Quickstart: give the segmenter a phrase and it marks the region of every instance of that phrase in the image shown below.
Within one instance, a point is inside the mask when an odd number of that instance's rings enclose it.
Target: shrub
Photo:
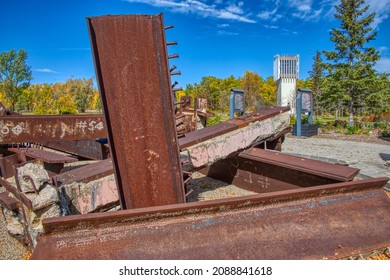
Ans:
[[[372,115],[363,116],[361,119],[362,122],[374,122],[375,120],[375,116],[374,114],[370,114]]]
[[[342,120],[336,120],[333,122],[333,126],[335,127],[339,127],[346,128],[348,123],[346,122],[348,121]]]
[[[347,126],[345,134],[349,135],[354,134],[360,134],[362,130],[360,126],[358,126],[360,125],[355,123],[355,124],[351,126]]]
[[[390,120],[390,111],[384,111],[386,112],[382,112],[379,116],[379,120],[383,122],[384,121],[385,121],[389,122]]]
[[[382,137],[390,137],[390,129],[389,129],[382,131],[381,134]]]
[[[374,128],[378,128],[382,130],[386,130],[388,127],[388,123],[384,122],[375,122],[374,124]]]
[[[213,117],[207,118],[207,126],[211,126],[219,123],[222,122],[222,116],[219,114],[217,114]]]

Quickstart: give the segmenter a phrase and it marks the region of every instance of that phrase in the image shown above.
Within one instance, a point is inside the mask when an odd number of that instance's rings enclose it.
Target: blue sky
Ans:
[[[222,78],[232,75],[236,77],[242,76],[245,70],[255,71],[265,78],[273,74],[273,57],[277,54],[300,54],[300,78],[306,78],[313,62],[312,58],[317,50],[333,50],[333,45],[329,40],[329,30],[340,25],[334,18],[334,6],[340,0],[265,0],[261,1],[219,0],[64,0],[20,1],[2,1],[0,12],[0,52],[23,48],[29,53],[28,64],[33,68],[33,83],[52,83],[65,81],[69,78],[91,78],[95,75],[86,21],[86,17],[113,14],[154,14],[163,13],[166,25],[175,25],[174,29],[167,30],[167,41],[177,40],[179,45],[169,47],[169,54],[178,53],[180,58],[171,60],[178,68],[182,72],[182,76],[173,76],[183,88],[188,83],[199,82],[203,76],[211,75]],[[376,67],[379,72],[390,72],[390,0],[365,0],[377,14],[373,27],[378,31],[378,37],[370,44],[381,51],[381,58]]]

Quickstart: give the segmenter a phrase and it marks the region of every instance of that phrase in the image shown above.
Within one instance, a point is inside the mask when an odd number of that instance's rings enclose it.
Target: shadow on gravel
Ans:
[[[380,153],[379,152],[379,156],[383,159],[382,160],[386,161],[390,161],[390,154]]]
[[[380,139],[384,141],[390,142],[390,138],[388,137],[386,137],[378,136],[378,139]]]

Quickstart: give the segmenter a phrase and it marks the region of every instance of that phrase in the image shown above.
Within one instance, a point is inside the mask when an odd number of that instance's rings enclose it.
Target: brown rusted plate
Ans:
[[[335,183],[340,181],[306,172],[302,170],[295,170],[293,165],[289,168],[282,167],[275,164],[262,162],[261,159],[251,158],[245,158],[238,156],[233,156],[226,159],[221,160],[215,163],[211,166],[201,170],[200,172],[214,179],[222,181],[228,184],[232,184],[238,187],[258,193],[266,193],[270,192],[322,185]]]
[[[102,115],[63,115],[59,116],[47,115],[39,115],[29,116],[16,115],[12,116],[0,116],[0,144],[7,144],[29,142],[38,142],[42,140],[70,140],[93,139],[104,137],[107,135]]]
[[[69,184],[75,182],[80,182],[87,183],[93,180],[96,180],[110,175],[114,173],[113,165],[111,159],[104,160],[93,163],[67,171],[55,176],[55,180],[59,183],[64,184]]]
[[[102,144],[95,140],[87,140],[65,141],[39,141],[44,146],[53,149],[65,152],[72,154],[89,159],[103,160],[107,158],[109,154],[109,149]]]
[[[182,178],[177,139],[165,37],[163,19],[162,14],[155,16],[135,15],[106,16],[87,18],[99,89],[101,94],[111,151],[122,209],[145,207],[185,202],[184,189]]]
[[[33,259],[335,259],[354,255],[390,245],[390,200],[382,189],[389,178],[380,178],[353,182],[346,182],[330,185],[229,199],[141,209],[126,210],[113,213],[102,213],[56,218],[44,220],[45,234],[40,238],[32,256]]]
[[[4,207],[12,211],[18,209],[18,205],[17,200],[16,200],[12,197],[9,196],[7,192],[2,192],[4,193],[0,193],[0,206]]]
[[[59,153],[41,149],[33,148],[25,148],[21,149],[15,148],[11,148],[8,150],[18,153],[22,153],[28,158],[40,160],[46,163],[69,163],[78,161],[76,158],[67,156]]]
[[[13,154],[5,156],[0,156],[0,165],[1,177],[5,178],[9,178],[15,175],[15,172],[14,165],[19,163],[17,154]]]
[[[247,159],[252,159],[256,161],[275,166],[284,168],[288,170],[300,171],[301,172],[339,181],[351,181],[358,174],[360,170],[356,168],[328,163],[316,160],[307,159],[277,152],[275,152],[257,148],[252,148],[241,153],[240,152],[240,157]],[[303,182],[297,182],[297,185],[306,184]]]

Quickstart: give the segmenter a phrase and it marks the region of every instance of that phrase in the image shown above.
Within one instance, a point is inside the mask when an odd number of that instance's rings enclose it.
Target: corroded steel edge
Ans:
[[[120,211],[123,215],[103,216],[76,222],[71,226],[59,227],[41,237],[31,259],[338,259],[390,246],[390,218],[387,214],[390,208],[390,200],[379,186],[383,186],[387,178],[381,180],[369,180],[355,182],[355,188],[348,182],[332,186],[330,191],[311,188],[312,194],[306,195],[295,193],[295,199],[284,197],[252,200],[248,197],[236,201],[230,200],[231,204],[219,201],[183,211],[183,207],[170,207],[170,212],[155,208],[156,212],[146,211],[137,215],[136,212]]]
[[[286,168],[291,168],[292,165],[296,171],[305,172],[309,170],[306,168],[297,166],[295,163],[304,160],[310,162],[312,165],[310,170],[313,174],[323,177],[329,178],[340,181],[350,181],[359,173],[360,169],[338,165],[331,164],[327,165],[334,168],[331,169],[337,169],[345,171],[345,176],[338,175],[332,170],[321,169],[316,166],[319,165],[323,168],[327,164],[320,161],[319,160],[317,165],[316,164],[317,160],[310,160],[278,152],[275,152],[274,156],[277,157],[279,156],[286,160],[283,162],[279,160],[277,163],[278,166]],[[276,164],[274,160],[262,157],[262,153],[273,153],[271,152],[257,148],[251,148],[244,151],[239,154],[240,157],[255,160],[261,160],[261,162],[272,165]]]
[[[190,215],[203,212],[227,211],[236,208],[262,206],[309,198],[318,197],[341,193],[350,193],[374,189],[379,189],[384,187],[389,179],[386,177],[379,178],[317,186],[294,190],[290,190],[261,194],[208,201],[192,202],[190,203],[124,210],[116,212],[102,213],[93,213],[85,215],[77,215],[44,219],[43,224],[45,234],[53,232],[73,229],[79,226],[86,227],[90,226],[93,227],[108,223],[126,223],[126,220],[146,220],[153,219],[157,217]]]

